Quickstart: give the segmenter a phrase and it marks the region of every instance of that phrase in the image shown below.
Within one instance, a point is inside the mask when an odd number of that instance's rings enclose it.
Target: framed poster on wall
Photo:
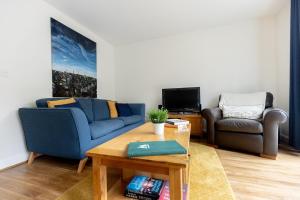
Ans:
[[[88,97],[97,98],[97,60],[96,43],[88,38],[61,23],[51,17],[51,41],[52,63],[52,89],[53,97]]]

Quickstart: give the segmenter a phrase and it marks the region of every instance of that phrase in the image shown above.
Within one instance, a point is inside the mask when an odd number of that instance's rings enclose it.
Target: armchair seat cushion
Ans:
[[[259,121],[255,120],[246,119],[230,118],[225,118],[227,119],[222,119],[217,121],[216,124],[216,128],[218,131],[222,131],[235,132],[244,133],[261,134],[263,131],[263,127],[261,123]]]
[[[92,139],[96,139],[100,137],[104,136],[110,133],[111,132],[121,128],[125,125],[123,121],[118,119],[112,119],[108,120],[96,121],[90,124],[91,133]]]

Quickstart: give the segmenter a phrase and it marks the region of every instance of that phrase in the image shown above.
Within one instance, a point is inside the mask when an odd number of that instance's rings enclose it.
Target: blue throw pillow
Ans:
[[[131,109],[127,103],[117,103],[116,105],[118,113],[118,116],[131,116],[132,114],[132,113]]]

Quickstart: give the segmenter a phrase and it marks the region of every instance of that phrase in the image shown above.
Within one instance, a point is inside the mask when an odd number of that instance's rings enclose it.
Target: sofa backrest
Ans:
[[[109,119],[110,117],[107,102],[107,100],[100,99],[86,98],[75,98],[80,104],[89,122],[90,123],[94,121]],[[40,99],[36,101],[36,104],[38,108],[44,108],[48,107],[47,102],[48,101],[55,100],[66,99],[66,97],[59,97],[57,98],[46,98]]]
[[[110,112],[107,104],[107,100],[99,99],[93,99],[93,109],[94,117],[94,121],[106,120],[110,118]]]
[[[265,107],[268,108],[273,107],[273,94],[269,92],[267,92],[266,96],[266,100]]]
[[[93,105],[92,100],[91,98],[75,98],[80,104],[89,122],[90,123],[94,121]]]

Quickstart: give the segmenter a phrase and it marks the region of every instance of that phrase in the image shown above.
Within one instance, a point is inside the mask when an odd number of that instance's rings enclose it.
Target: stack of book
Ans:
[[[130,182],[125,191],[125,196],[130,198],[146,200],[158,200],[160,196],[165,183],[165,181],[148,177],[146,176],[135,176]]]
[[[164,180],[156,179],[145,176],[135,176],[130,182],[126,188],[125,192],[125,196],[130,198],[144,200],[170,200],[169,182]],[[183,190],[183,199],[186,200],[187,185],[184,185]]]
[[[189,121],[180,119],[168,119],[166,122],[166,126],[169,127],[178,128],[179,133],[180,132],[182,132],[186,131],[189,124]]]

